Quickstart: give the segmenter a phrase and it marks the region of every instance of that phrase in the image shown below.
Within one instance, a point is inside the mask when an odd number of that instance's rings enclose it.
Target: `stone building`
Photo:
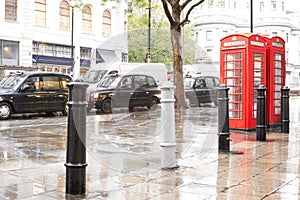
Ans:
[[[271,36],[276,35],[284,39],[286,43],[286,64],[287,70],[286,83],[291,87],[299,87],[300,59],[300,15],[299,11],[294,11],[292,5],[293,1],[289,0],[259,0],[255,1],[251,0],[207,0],[193,11],[191,19],[191,24],[195,26],[194,33],[194,37],[199,46],[199,50],[196,54],[196,58],[200,64],[201,63],[212,64],[218,66],[220,61],[220,39],[228,35],[239,33],[251,33],[251,12],[252,14],[252,33],[267,35]]]
[[[0,9],[6,12],[0,12],[0,74],[1,76],[14,70],[30,70],[53,71],[72,73],[72,63],[74,66],[74,73],[83,73],[95,64],[115,60],[119,61],[126,60],[127,51],[127,16],[126,12],[127,6],[126,0],[105,2],[97,0],[82,0],[82,4],[78,1],[64,0],[4,0],[0,2]],[[74,51],[72,55],[72,43]]]

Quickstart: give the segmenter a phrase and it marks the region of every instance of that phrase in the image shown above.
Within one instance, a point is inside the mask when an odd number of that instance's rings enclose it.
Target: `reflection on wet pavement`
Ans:
[[[217,108],[208,106],[176,111],[176,152],[179,168],[168,170],[160,170],[160,136],[161,131],[160,108],[155,111],[139,110],[133,113],[119,112],[109,115],[101,115],[91,114],[87,116],[87,194],[83,196],[73,197],[65,195],[65,162],[67,127],[67,118],[62,116],[46,117],[36,116],[23,119],[16,118],[11,120],[1,122],[0,133],[1,137],[0,144],[0,199],[145,199],[158,200],[165,199],[287,199],[299,199],[300,188],[299,171],[299,155],[300,106],[298,97],[293,97],[291,101],[291,115],[290,134],[283,134],[277,129],[268,129],[266,142],[257,142],[255,138],[255,132],[231,132],[231,152],[218,152],[217,117]],[[243,152],[238,154],[232,152]]]

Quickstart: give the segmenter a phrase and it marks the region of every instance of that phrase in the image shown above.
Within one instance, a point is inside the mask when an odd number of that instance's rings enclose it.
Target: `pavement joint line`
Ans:
[[[32,125],[33,124],[29,124],[25,125],[20,125],[16,127],[7,126],[5,127],[1,127],[0,131],[1,130],[12,129],[17,129],[27,127],[33,127],[40,126],[40,124]],[[64,123],[56,123],[42,124],[45,126],[54,125],[52,124],[61,125],[66,125],[65,121]]]
[[[293,179],[283,184],[279,187],[273,190],[269,193],[267,194],[263,197],[261,198],[264,199],[273,194],[280,190],[282,188],[290,183],[296,179],[299,178],[298,176]]]

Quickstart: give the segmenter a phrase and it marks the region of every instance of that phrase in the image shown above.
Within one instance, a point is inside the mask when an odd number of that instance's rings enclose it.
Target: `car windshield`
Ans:
[[[1,87],[7,89],[12,89],[16,86],[20,84],[19,83],[23,81],[24,77],[24,76],[17,75],[13,75],[13,76],[8,77],[5,82],[2,83]]]
[[[116,87],[118,83],[119,82],[121,77],[117,76],[106,76],[104,77],[103,77],[97,86],[98,87]]]
[[[192,88],[193,84],[194,84],[195,80],[194,78],[185,78],[184,81],[184,87],[185,89],[189,89]]]
[[[91,70],[93,71],[89,71],[84,74],[83,79],[88,83],[96,83],[100,81],[105,74],[106,74],[107,70]]]

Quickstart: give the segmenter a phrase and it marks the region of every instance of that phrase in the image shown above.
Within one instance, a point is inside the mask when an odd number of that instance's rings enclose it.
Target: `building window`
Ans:
[[[206,31],[206,41],[212,41],[212,31]]]
[[[223,35],[224,37],[228,35],[228,31],[227,30],[223,30]]]
[[[288,43],[289,38],[289,34],[287,32],[286,34],[286,42]]]
[[[33,53],[34,55],[45,56],[55,57],[70,58],[71,56],[71,47],[69,46],[52,44],[48,43],[43,43],[34,41],[33,44]]]
[[[209,0],[208,3],[208,8],[212,8],[213,6],[213,0]]]
[[[17,0],[5,0],[5,20],[10,21],[17,21]]]
[[[61,30],[70,30],[70,8],[69,4],[65,1],[61,1],[60,6],[60,11],[59,9],[60,17],[60,24],[59,26]]]
[[[83,25],[82,29],[84,33],[92,33],[92,15],[91,8],[88,6],[84,6],[83,10],[82,11],[82,27]]]
[[[272,11],[276,11],[276,0],[271,0],[271,9]]]
[[[102,35],[105,37],[110,37],[111,33],[111,13],[107,10],[106,9],[103,13],[103,31]]]
[[[236,9],[236,1],[234,1],[233,6],[234,9]]]
[[[282,2],[282,11],[284,12],[285,9],[284,2]]]
[[[46,25],[46,0],[35,0],[35,25],[45,27]]]
[[[198,37],[198,32],[196,32],[195,35],[195,39],[198,43],[199,35]]]
[[[93,49],[90,48],[80,47],[80,59],[86,60],[90,60],[91,58],[91,50]]]
[[[220,6],[221,8],[225,8],[225,0],[221,0],[220,2]]]
[[[18,66],[19,64],[19,42],[12,41],[0,40],[0,65],[14,66]]]
[[[260,12],[263,12],[264,10],[264,2],[260,2]]]

